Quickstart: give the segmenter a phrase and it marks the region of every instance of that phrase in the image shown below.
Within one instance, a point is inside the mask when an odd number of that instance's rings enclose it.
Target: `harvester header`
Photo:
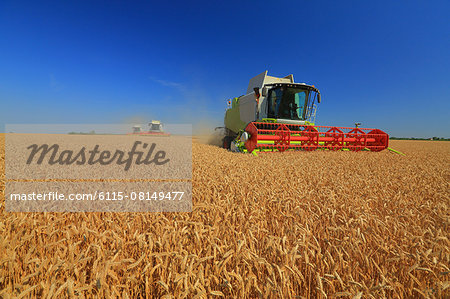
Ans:
[[[267,151],[303,150],[310,151],[318,149],[359,151],[363,150],[378,151],[388,148],[389,135],[378,129],[371,129],[355,127],[315,126],[315,119],[317,108],[317,104],[321,102],[321,93],[315,86],[304,83],[295,83],[292,75],[280,78],[267,75],[267,70],[250,80],[247,90],[247,94],[228,101],[228,108],[224,117],[225,135],[223,139],[223,147],[235,151],[241,151],[252,152],[256,150]]]

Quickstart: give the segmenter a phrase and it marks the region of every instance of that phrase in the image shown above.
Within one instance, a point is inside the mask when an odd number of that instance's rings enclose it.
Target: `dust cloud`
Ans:
[[[194,141],[199,143],[212,145],[215,146],[222,146],[222,140],[224,136],[223,133],[223,129],[219,129],[215,130],[217,124],[213,122],[209,121],[200,121],[193,125],[193,137]]]

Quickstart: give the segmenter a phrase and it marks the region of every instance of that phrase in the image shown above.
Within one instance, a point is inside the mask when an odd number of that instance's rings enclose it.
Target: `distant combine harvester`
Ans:
[[[156,120],[152,120],[148,125],[149,127],[148,131],[143,131],[142,126],[138,125],[133,126],[132,131],[131,133],[128,133],[128,135],[140,135],[161,136],[170,136],[170,133],[166,133],[163,129],[163,125],[160,121]]]

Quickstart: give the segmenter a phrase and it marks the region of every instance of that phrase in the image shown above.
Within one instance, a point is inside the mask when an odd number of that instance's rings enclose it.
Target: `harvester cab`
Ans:
[[[267,75],[267,70],[259,75],[251,79],[248,86],[247,94],[232,100],[232,107],[226,112],[225,119],[225,127],[236,134],[242,129],[243,123],[247,124],[252,121],[266,121],[279,123],[296,124],[302,125],[314,123],[316,108],[316,103],[320,103],[320,91],[313,86],[302,83],[295,83],[292,75],[281,78],[273,77]]]
[[[137,134],[141,132],[142,131],[142,127],[140,125],[136,125],[132,127],[133,132],[132,130],[133,135],[134,134]]]
[[[225,136],[223,140],[223,147],[235,151],[253,152],[254,150],[265,151],[305,150],[311,151],[317,149],[340,150],[342,149],[356,151],[367,149],[374,151],[379,151],[388,147],[388,135],[381,130],[373,129],[315,126],[315,120],[317,104],[321,102],[321,96],[319,90],[312,85],[301,83],[295,83],[292,75],[280,78],[267,75],[267,70],[250,80],[246,94],[228,101],[229,106],[225,114],[224,122],[225,126]]]
[[[163,132],[163,126],[161,122],[156,120],[152,120],[148,125],[149,125],[149,132]]]

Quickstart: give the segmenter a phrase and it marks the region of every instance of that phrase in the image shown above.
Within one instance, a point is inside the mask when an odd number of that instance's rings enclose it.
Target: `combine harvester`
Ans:
[[[139,135],[158,136],[170,136],[170,133],[168,133],[164,132],[162,123],[161,122],[156,120],[152,120],[148,125],[149,125],[149,130],[147,131],[142,131],[142,127],[138,125],[134,126],[133,127],[133,132],[127,134],[131,135]]]
[[[316,103],[320,103],[321,97],[319,90],[312,85],[308,85],[304,83],[294,83],[293,75],[280,78],[268,76],[266,71],[250,80],[246,95],[229,100],[224,120],[225,137],[223,139],[223,147],[233,151],[255,153],[255,151],[277,151],[298,150],[313,151],[318,149],[335,151],[340,150],[360,151],[367,150],[378,152],[388,148],[389,138],[388,134],[378,129],[359,128],[357,124],[353,127],[316,126],[314,122],[317,108]]]

